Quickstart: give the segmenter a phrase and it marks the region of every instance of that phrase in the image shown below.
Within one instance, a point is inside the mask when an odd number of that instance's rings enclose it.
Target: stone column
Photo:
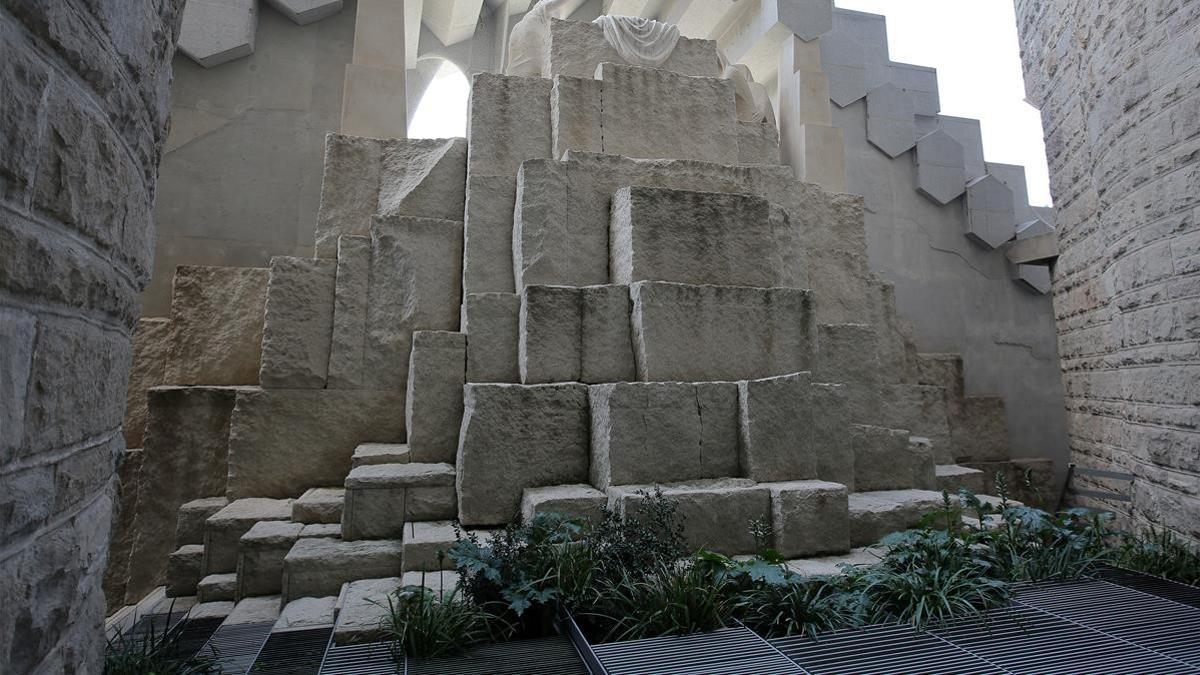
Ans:
[[[154,233],[152,212],[160,153],[167,131],[169,87],[183,0],[125,0],[111,4],[84,0],[0,2],[0,230],[0,671],[16,673],[100,672],[105,640],[102,628],[106,605],[102,587],[116,485],[114,474],[124,449],[121,427],[130,360],[131,334],[139,314],[138,295],[151,275]]]
[[[818,38],[807,42],[793,34],[784,40],[780,53],[778,85],[779,127],[782,162],[793,167],[798,179],[817,184],[829,191],[842,192],[846,191],[845,170],[845,156],[842,129],[832,126],[832,115],[827,78],[822,69],[821,53]]]
[[[407,118],[405,73],[406,62],[405,3],[397,0],[358,0],[352,63],[346,65],[342,111],[341,132],[348,134],[379,138],[406,138]]]

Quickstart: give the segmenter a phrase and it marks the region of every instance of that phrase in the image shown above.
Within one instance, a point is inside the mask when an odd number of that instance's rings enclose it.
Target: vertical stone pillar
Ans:
[[[827,79],[822,69],[819,38],[807,42],[793,34],[784,40],[780,53],[778,84],[779,127],[782,161],[793,167],[798,179],[817,184],[829,191],[844,192],[846,188],[845,173],[845,156],[842,129],[832,126],[832,115]]]
[[[352,63],[346,65],[344,86],[341,131],[347,134],[379,138],[406,138],[407,123],[405,69],[407,60],[405,26],[405,3],[397,0],[358,0]]]
[[[138,295],[150,277],[154,246],[152,211],[161,149],[167,133],[170,73],[184,0],[124,0],[115,4],[84,0],[0,2],[0,218],[0,671],[15,673],[100,672],[105,640],[102,628],[106,605],[102,587],[115,494],[115,471],[125,448],[121,427],[130,362],[131,335],[139,314]]]

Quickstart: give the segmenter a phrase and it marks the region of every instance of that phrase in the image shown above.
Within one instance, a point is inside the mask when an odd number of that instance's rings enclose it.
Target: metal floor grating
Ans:
[[[260,651],[250,672],[255,675],[318,675],[333,632],[333,625],[318,628],[284,631],[272,633]]]
[[[738,626],[705,633],[681,636],[654,638],[597,645],[591,648],[606,671],[612,675],[698,675],[709,673],[760,675],[792,675],[804,672],[769,643],[748,629]]]
[[[274,624],[273,622],[221,625],[200,651],[197,656],[213,659],[214,663],[224,675],[245,674],[255,662],[256,658],[269,636]]]
[[[403,665],[398,666],[392,657],[388,643],[378,642],[355,645],[331,646],[321,667],[320,675],[587,675],[586,670],[570,641],[563,635],[473,647],[460,655],[427,659],[405,659]]]

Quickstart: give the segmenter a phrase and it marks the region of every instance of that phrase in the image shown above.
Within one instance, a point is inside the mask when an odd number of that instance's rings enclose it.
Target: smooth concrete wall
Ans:
[[[1200,2],[1189,0],[1130,2],[1126,0],[1015,0],[1028,98],[1041,109],[1058,225],[1059,252],[1053,283],[1069,427],[1071,458],[1081,466],[1133,473],[1132,503],[1113,502],[1106,505],[1126,514],[1132,527],[1164,526],[1200,544],[1200,139]],[[1128,493],[1128,483],[1108,482],[1103,487]]]
[[[173,275],[176,265],[266,266],[273,255],[312,255],[322,176],[325,134],[339,129],[345,65],[351,60],[356,4],[347,0],[341,13],[302,27],[265,5],[260,9],[254,54],[207,70],[180,54],[174,60],[175,80],[172,86],[172,125],[161,167],[156,215],[158,224],[153,281],[143,296],[144,316],[167,316]]]
[[[131,334],[138,315],[138,294],[148,281],[153,255],[152,207],[161,148],[167,134],[172,55],[179,28],[183,0],[129,0],[102,3],[89,0],[45,0],[41,2],[0,2],[0,671],[7,673],[100,673],[103,666],[105,600],[102,588],[116,488],[114,473],[124,447],[121,428],[130,363]]]
[[[1047,457],[1055,460],[1060,473],[1065,470],[1067,455],[1066,426],[1052,307],[1049,297],[1031,293],[1010,280],[1003,249],[986,251],[963,236],[963,197],[942,207],[916,191],[917,181],[913,150],[891,159],[866,139],[866,103],[864,98],[842,109],[833,104],[833,125],[842,129],[845,144],[847,192],[864,195],[870,269],[894,284],[898,314],[914,327],[917,349],[922,352],[954,352],[963,355],[966,394],[1003,396],[1005,402],[1012,458]]]

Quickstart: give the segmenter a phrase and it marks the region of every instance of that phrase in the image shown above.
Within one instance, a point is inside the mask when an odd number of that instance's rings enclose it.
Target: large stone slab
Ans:
[[[503,524],[510,521],[518,515],[523,491],[527,488],[561,484],[586,482],[588,476],[589,454],[589,425],[587,387],[581,383],[544,385],[467,384],[464,389],[464,416],[456,463],[458,471],[457,487],[460,519],[467,526]]]
[[[569,150],[603,152],[602,93],[603,83],[595,79],[554,76],[551,97],[552,157],[559,160]]]
[[[462,387],[465,382],[466,362],[466,339],[464,334],[440,331],[418,331],[413,334],[413,344],[410,360],[408,384],[405,402],[406,426],[411,462],[453,462],[457,449],[458,434],[462,416]]]
[[[849,433],[849,420],[853,419],[853,399],[845,384],[814,382],[811,386],[810,398],[813,446],[816,451],[817,478],[845,485],[850,489],[854,489],[854,446]]]
[[[881,386],[880,398],[880,424],[889,428],[908,429],[911,435],[926,438],[930,441],[935,460],[942,464],[952,463],[954,456],[948,420],[948,392],[943,387],[926,385],[893,384]]]
[[[133,338],[131,362],[124,420],[122,429],[127,448],[142,448],[147,419],[147,392],[149,388],[166,384],[165,375],[171,340],[169,320],[164,318],[139,319]]]
[[[292,520],[298,523],[307,524],[327,524],[340,523],[343,509],[344,497],[344,488],[310,488],[294,501],[292,507]]]
[[[751,195],[689,191],[635,186],[622,188],[614,194],[609,232],[609,265],[612,282],[622,284],[647,280],[699,284],[734,285],[769,287],[778,285],[781,277],[770,218],[770,207],[765,199]]]
[[[849,495],[848,502],[850,520],[849,533],[851,546],[861,546],[876,543],[887,534],[917,527],[924,515],[940,510],[943,506],[942,492],[909,489],[887,491],[857,492]]]
[[[629,328],[630,302],[628,287],[613,285],[582,287],[528,286],[521,293],[518,358],[521,381],[527,384],[572,381],[591,383],[634,380],[634,361]]]
[[[807,557],[820,554],[843,553],[850,550],[848,497],[847,486],[825,481],[808,480],[802,481],[771,483],[766,486],[771,492],[772,526],[775,549],[785,558]]]
[[[592,78],[601,63],[626,63],[605,38],[601,27],[592,23],[551,19],[548,48],[542,70],[543,78],[558,75],[586,78]],[[672,53],[658,68],[675,73],[694,76],[717,77],[721,74],[714,41],[680,37]]]
[[[338,239],[332,334],[326,386],[330,388],[359,388],[364,386],[368,375],[364,372],[370,281],[371,242],[368,236],[343,236]]]
[[[781,157],[780,148],[780,133],[773,123],[766,122],[744,121],[738,120],[737,125],[738,164],[762,164],[775,165],[780,164]]]
[[[818,327],[816,354],[814,365],[814,377],[821,382],[844,384],[848,418],[843,422],[871,423],[879,421],[880,360],[876,330],[872,325],[861,323],[823,324]],[[894,427],[907,428],[902,425],[889,425]]]
[[[176,385],[258,385],[266,297],[269,270],[265,268],[178,266],[173,279],[171,309],[171,343],[165,381]]]
[[[767,486],[743,479],[724,479],[718,480],[662,485],[662,494],[675,502],[683,524],[685,544],[691,552],[702,548],[727,555],[749,554],[756,552],[757,546],[750,528],[752,521],[771,522],[771,493]],[[612,486],[608,491],[610,507],[622,515],[635,515],[637,506],[654,490],[654,486]]]
[[[465,295],[462,312],[462,331],[467,334],[467,373],[466,378],[468,382],[493,382],[514,383],[519,381],[518,349],[521,297],[511,293],[472,293]]]
[[[454,467],[446,463],[406,463],[361,466],[352,470],[345,479],[345,505],[342,517],[342,533],[345,540],[402,538],[404,523],[412,521],[448,520],[457,517]]]
[[[192,500],[180,505],[176,519],[175,542],[178,546],[203,544],[205,524],[209,517],[228,505],[228,499],[223,496]]]
[[[756,379],[808,370],[811,360],[814,325],[812,292],[790,288],[756,288],[732,286],[702,286],[660,282],[637,282],[630,287],[633,301],[632,332],[638,379],[644,381],[695,381]]]
[[[397,571],[395,576],[354,580],[347,584],[339,598],[340,609],[334,631],[334,643],[339,644],[346,644],[376,640],[382,637],[381,622],[387,614],[388,596],[397,591],[404,583]]]
[[[924,489],[932,488],[936,484],[934,463],[931,450],[925,442],[910,443],[910,431],[855,424],[850,426],[849,432],[854,448],[854,459],[855,473],[854,486],[857,491],[899,490],[915,488]]]
[[[364,578],[381,578],[400,575],[403,567],[403,546],[400,540],[373,540],[345,541],[321,538],[301,538],[284,558],[283,602],[288,603],[302,597],[322,597],[340,594],[342,584]]]
[[[163,582],[167,557],[175,547],[176,515],[182,505],[193,500],[224,494],[226,489],[227,457],[232,413],[240,387],[157,387],[148,391],[148,417],[142,466],[138,480],[138,505],[133,517],[134,537],[129,556],[129,580],[126,591],[126,603],[135,603]]]
[[[178,44],[179,51],[205,68],[211,68],[253,53],[258,16],[258,4],[252,0],[194,0],[183,7]]]
[[[774,377],[738,382],[739,436],[738,454],[742,475],[759,482],[787,481],[816,478],[819,474],[818,463],[819,450],[814,438],[811,375],[807,371]]]
[[[335,261],[279,256],[271,259],[263,335],[260,380],[265,388],[308,388],[319,389],[325,387],[330,355],[336,274]]]
[[[729,382],[697,383],[653,382],[594,385],[588,388],[591,417],[591,483],[602,490],[614,485],[674,482],[707,478],[733,477],[739,475],[737,422],[738,408],[738,386]]]
[[[296,497],[309,488],[341,484],[351,465],[351,457],[357,445],[367,442],[394,442],[404,437],[404,394],[398,391],[350,390],[269,390],[249,389],[239,393],[229,434],[228,496],[232,499],[254,496],[265,497]]]
[[[283,562],[287,553],[299,538],[304,525],[300,523],[281,521],[262,521],[255,524],[240,538],[237,563],[238,597],[273,595],[281,592],[282,585]]]
[[[473,77],[469,106],[467,136],[469,141],[468,176],[515,176],[521,163],[529,158],[550,158],[552,150],[550,112],[550,99],[552,83],[549,79],[507,76],[481,72]]]
[[[603,516],[602,509],[608,503],[605,493],[587,484],[570,484],[525,489],[521,504],[521,516],[526,523],[538,515],[555,514],[578,520],[582,522],[595,524],[600,522]]]
[[[516,178],[510,175],[492,176],[471,173],[467,179],[464,229],[463,286],[464,293],[512,293],[514,289],[512,242],[513,217],[516,200]]]
[[[233,572],[237,570],[240,538],[261,521],[288,521],[291,515],[292,499],[243,498],[235,500],[208,518],[205,525],[204,546],[204,570],[207,575]],[[298,536],[301,525],[295,524],[293,535]]]

